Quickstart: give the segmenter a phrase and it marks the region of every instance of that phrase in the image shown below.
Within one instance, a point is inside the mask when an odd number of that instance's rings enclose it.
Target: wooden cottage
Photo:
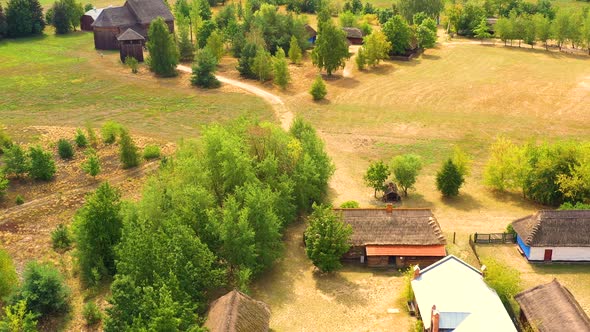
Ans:
[[[266,304],[260,301],[256,301],[244,293],[234,290],[214,301],[211,305],[204,326],[211,332],[265,332],[269,331],[270,310]]]
[[[166,22],[171,33],[174,31],[174,17],[165,3],[161,0],[127,0],[123,6],[104,8],[92,25],[94,33],[95,49],[111,50],[118,49],[119,45],[117,37],[130,28],[147,39],[147,33],[150,23],[158,17],[162,17]]]
[[[129,56],[135,58],[139,62],[143,62],[143,45],[145,41],[144,37],[135,31],[133,29],[129,28],[117,38],[119,43],[120,51],[120,58],[123,63],[125,63],[125,59]]]
[[[590,331],[590,320],[584,311],[571,293],[555,279],[552,282],[529,289],[515,296],[516,301],[520,304],[520,320],[523,325],[527,325],[531,327],[533,331],[544,332],[583,331]]]
[[[343,30],[346,33],[346,37],[350,45],[362,45],[363,43],[363,36],[362,32],[359,28],[349,27],[344,27]]]
[[[382,201],[385,202],[400,202],[401,200],[401,196],[399,195],[397,185],[392,182],[390,182],[386,187],[384,191],[384,196],[383,194]]]
[[[350,224],[353,230],[351,238],[352,248],[345,254],[344,259],[359,260],[371,267],[383,267],[392,266],[400,268],[418,264],[426,266],[431,264],[446,256],[445,244],[446,242],[438,223],[429,209],[395,209],[389,204],[387,208],[375,209],[335,209],[336,213],[341,213],[343,222]]]
[[[85,13],[81,18],[80,20],[80,24],[81,30],[86,31],[93,31],[93,29],[92,25],[94,22],[98,17],[102,11],[103,10],[102,8],[98,9],[97,8],[93,8]]]
[[[513,228],[517,234],[517,243],[524,256],[530,261],[542,261],[546,262],[555,261],[590,261],[590,217],[590,210],[559,210],[555,211],[547,210],[541,210],[535,214],[517,220],[512,223]]]
[[[317,33],[315,29],[308,24],[304,24],[306,25],[304,26],[308,37],[308,42],[312,45],[314,45],[316,41],[317,37]]]

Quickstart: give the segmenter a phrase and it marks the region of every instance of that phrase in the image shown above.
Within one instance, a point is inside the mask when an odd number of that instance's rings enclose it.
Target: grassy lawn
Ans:
[[[213,91],[204,91],[190,87],[187,74],[169,79],[157,79],[143,67],[138,75],[131,74],[128,69],[119,62],[118,52],[107,52],[94,50],[92,33],[79,33],[63,36],[45,35],[40,37],[5,41],[0,42],[0,109],[2,123],[8,126],[10,132],[17,132],[19,127],[35,124],[41,125],[81,126],[88,121],[98,124],[109,119],[116,120],[145,135],[174,140],[183,137],[197,136],[202,125],[214,122],[223,122],[242,116],[266,119],[274,119],[270,107],[257,97],[228,91],[224,88]]]

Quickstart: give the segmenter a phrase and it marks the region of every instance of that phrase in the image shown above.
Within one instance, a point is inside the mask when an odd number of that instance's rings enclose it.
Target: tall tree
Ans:
[[[178,64],[179,58],[178,50],[172,34],[170,33],[167,25],[162,17],[159,17],[150,23],[148,34],[148,40],[146,46],[150,54],[149,62],[150,70],[160,76],[168,77],[177,75],[176,66]]]
[[[416,35],[418,46],[424,49],[431,48],[435,46],[437,38],[436,24],[434,20],[430,18],[425,18],[422,22],[416,29]]]
[[[204,20],[198,29],[197,40],[198,48],[204,48],[207,44],[209,38],[217,28],[214,21],[210,20]]]
[[[279,48],[273,60],[273,72],[274,82],[284,90],[290,82],[290,76],[284,50],[281,48]]]
[[[559,49],[561,50],[563,45],[567,41],[568,35],[570,28],[570,13],[564,10],[560,10],[557,14],[555,19],[552,24],[552,30],[553,28],[552,34],[558,44]]]
[[[590,56],[590,14],[587,14],[587,15],[584,21],[581,31],[581,39],[583,43],[583,45],[588,49],[588,53]]]
[[[135,167],[139,165],[140,159],[137,147],[133,141],[128,131],[123,128],[120,133],[119,150],[119,156],[122,163],[124,169]]]
[[[67,9],[67,15],[70,25],[75,32],[76,28],[81,24],[80,18],[85,14],[84,8],[81,2],[77,2],[74,0],[59,0],[63,1]]]
[[[322,24],[321,31],[316,41],[316,45],[311,54],[313,64],[320,69],[325,69],[330,77],[333,72],[339,68],[344,68],[345,64],[345,60],[349,57],[348,46],[345,33],[344,31],[334,25],[331,21],[328,21]]]
[[[10,0],[7,5],[6,10],[7,35],[11,37],[22,37],[34,34],[40,34],[44,29],[46,24],[44,20],[42,8],[38,0]]]
[[[383,26],[382,31],[387,37],[392,46],[391,50],[391,54],[405,54],[407,50],[410,46],[411,35],[411,31],[410,27],[403,17],[398,14],[387,21]]]
[[[475,37],[481,39],[482,44],[485,39],[488,39],[492,36],[489,32],[489,27],[487,23],[486,17],[482,17],[479,24],[478,25],[474,30]]]
[[[374,197],[377,198],[376,194],[379,189],[379,191],[383,190],[385,181],[386,181],[390,174],[390,171],[383,161],[378,161],[370,164],[368,169],[363,178],[366,185],[374,189]]]
[[[29,148],[29,157],[31,162],[29,170],[29,174],[33,179],[47,181],[52,180],[56,172],[55,162],[51,153],[51,152],[45,150],[39,146],[34,146]]]
[[[52,9],[53,13],[51,23],[55,28],[56,34],[65,34],[71,32],[71,26],[70,21],[68,15],[68,10],[66,5],[64,1],[58,1],[54,3]]]
[[[102,277],[109,276],[113,276],[115,272],[115,247],[119,242],[121,238],[122,220],[121,211],[120,192],[105,182],[99,186],[97,190],[88,196],[84,205],[76,214],[74,227],[77,246],[77,253],[81,277],[86,285],[92,285],[99,281]]]
[[[523,39],[525,43],[531,45],[531,48],[534,48],[534,44],[536,43],[537,37],[536,26],[535,22],[532,16],[528,15],[524,17],[523,18],[524,30],[524,34]]]
[[[223,39],[223,37],[219,31],[220,30],[214,30],[209,36],[207,39],[206,46],[212,53],[216,58],[217,63],[219,63],[223,56],[225,51]]]
[[[342,221],[342,217],[337,215],[330,206],[326,205],[313,205],[313,212],[308,219],[309,225],[305,232],[306,253],[314,265],[319,268],[322,272],[331,272],[341,267],[340,259],[350,248],[350,238],[352,234],[352,227]]]
[[[407,154],[403,155],[397,156],[392,159],[390,166],[391,171],[394,177],[404,192],[404,196],[407,196],[408,189],[412,188],[416,182],[419,172],[422,168],[422,163],[419,157],[415,155],[411,154]]]
[[[216,88],[220,86],[220,82],[214,75],[216,69],[217,63],[215,55],[210,51],[208,47],[206,47],[203,49],[198,51],[195,64],[194,64],[192,69],[191,84],[203,88]]]
[[[443,165],[442,169],[437,173],[436,178],[436,185],[438,190],[446,197],[455,196],[459,195],[459,189],[465,181],[463,176],[457,167],[449,158]]]
[[[12,294],[13,291],[15,291],[18,285],[18,276],[16,272],[14,264],[10,256],[7,251],[0,247],[0,298],[4,298]]]
[[[189,18],[182,15],[178,15],[176,19],[176,26],[178,30],[178,41],[179,59],[182,61],[193,61],[194,57],[194,47],[189,37]]]
[[[252,63],[252,70],[256,77],[262,82],[266,81],[270,79],[272,74],[272,58],[269,52],[262,48],[258,48],[255,56]]]
[[[379,31],[375,31],[364,38],[364,43],[362,48],[367,64],[374,67],[374,66],[378,65],[381,60],[387,59],[390,50],[392,46],[383,32]]]
[[[505,46],[507,45],[507,41],[512,38],[511,37],[511,25],[509,19],[505,17],[502,17],[498,18],[497,22],[494,28],[495,30],[495,36],[504,42]]]
[[[29,171],[30,167],[30,160],[20,145],[14,144],[7,149],[4,149],[4,171],[8,174],[13,174],[19,177],[25,174]]]
[[[536,36],[537,40],[542,41],[545,46],[546,50],[548,50],[548,40],[552,38],[551,29],[551,23],[550,19],[540,14],[536,14],[533,19],[535,26]]]
[[[299,64],[301,60],[302,56],[302,52],[300,47],[299,46],[297,39],[295,36],[291,36],[288,53],[290,61],[294,64]]]

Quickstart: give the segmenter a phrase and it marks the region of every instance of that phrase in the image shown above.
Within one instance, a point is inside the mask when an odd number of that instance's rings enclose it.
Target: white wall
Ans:
[[[552,260],[557,261],[590,261],[590,247],[531,247],[531,253],[529,259],[530,260],[544,261],[544,257],[545,249],[553,249]]]

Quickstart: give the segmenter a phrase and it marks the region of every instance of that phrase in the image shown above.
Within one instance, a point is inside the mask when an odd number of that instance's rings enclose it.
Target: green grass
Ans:
[[[144,70],[143,74],[133,75],[119,61],[117,52],[100,52],[93,49],[93,38],[91,33],[74,33],[66,36],[45,35],[38,37],[0,42],[0,110],[2,121],[12,132],[16,128],[29,125],[48,125],[81,126],[88,121],[99,123],[111,119],[126,125],[139,132],[168,139],[177,139],[184,136],[195,136],[203,125],[214,122],[222,122],[242,116],[272,119],[271,108],[258,98],[240,93],[223,93],[219,91],[204,91],[191,88],[188,84],[188,76],[160,80]]]

